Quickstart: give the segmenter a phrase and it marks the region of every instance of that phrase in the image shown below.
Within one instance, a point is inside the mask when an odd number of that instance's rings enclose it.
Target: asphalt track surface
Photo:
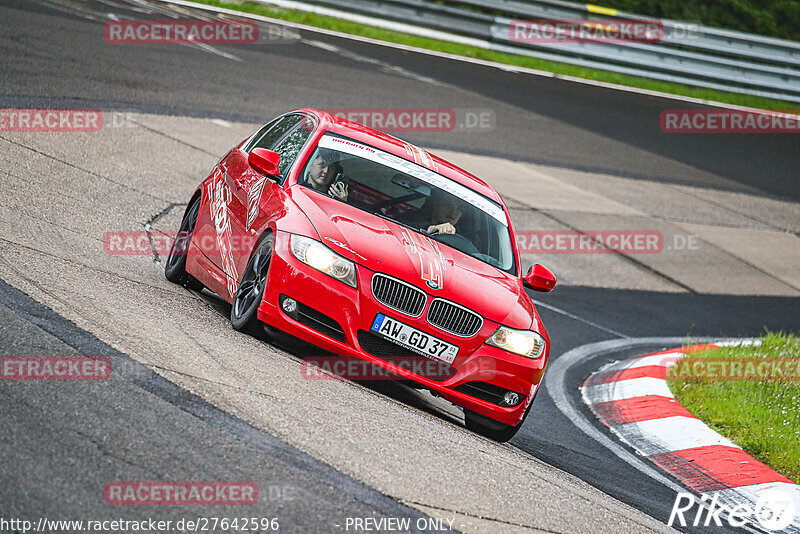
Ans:
[[[119,3],[84,3],[2,2],[0,22],[0,106],[5,107],[82,107],[262,122],[280,112],[299,107],[434,107],[494,109],[498,126],[489,134],[410,134],[403,136],[418,144],[627,176],[798,200],[797,171],[800,146],[792,135],[728,135],[668,136],[657,129],[658,114],[664,109],[695,106],[546,78],[532,77],[314,34],[303,37],[318,44],[289,44],[254,47],[218,46],[242,62],[189,46],[112,47],[98,39],[99,24],[85,18],[112,10],[135,18],[142,15]],[[109,481],[116,465],[142,463],[140,472],[154,478],[176,459],[163,451],[182,451],[186,479],[242,474],[244,480],[258,475],[261,488],[274,486],[275,499],[267,502],[263,514],[279,514],[305,531],[328,531],[332,518],[375,514],[414,516],[416,512],[223,413],[154,377],[99,341],[3,284],[0,288],[0,337],[3,354],[80,354],[89,347],[109,353],[125,370],[111,399],[101,388],[70,392],[59,388],[42,397],[40,389],[0,390],[4,408],[0,417],[3,445],[0,516],[35,515],[83,509],[98,480]],[[587,343],[623,337],[674,336],[756,336],[765,329],[799,331],[800,298],[711,296],[572,287],[562,287],[536,299],[569,312],[572,317],[539,307],[553,341],[552,358]],[[511,444],[665,523],[675,493],[615,457],[582,432],[555,407],[545,382],[526,424]],[[572,391],[604,362],[658,347],[641,346],[594,358],[570,369],[566,377]],[[377,390],[425,410],[433,410],[402,389],[383,384]],[[65,477],[79,477],[86,492],[65,496],[58,490]],[[96,450],[87,450],[85,436],[94,436]]]

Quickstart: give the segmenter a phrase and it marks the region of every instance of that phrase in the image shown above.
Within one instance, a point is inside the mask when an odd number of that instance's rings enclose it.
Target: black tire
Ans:
[[[182,285],[187,288],[200,291],[203,287],[202,283],[186,272],[186,263],[189,246],[191,242],[198,216],[200,205],[200,197],[198,194],[190,203],[186,210],[178,233],[172,244],[165,266],[165,277],[170,281]]]
[[[257,319],[257,310],[263,298],[269,267],[274,245],[274,237],[271,232],[264,235],[260,240],[252,254],[244,271],[234,296],[231,309],[231,324],[235,330],[250,333],[254,335],[263,335],[267,334],[263,324]]]
[[[465,422],[465,426],[471,431],[489,438],[498,442],[508,442],[518,431],[524,422],[525,418],[518,425],[514,426],[507,425],[467,409],[464,410]]]

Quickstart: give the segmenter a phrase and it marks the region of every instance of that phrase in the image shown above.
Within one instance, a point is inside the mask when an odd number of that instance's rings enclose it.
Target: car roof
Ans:
[[[484,181],[453,164],[412,144],[380,131],[318,109],[306,108],[298,111],[311,113],[319,119],[321,129],[364,143],[407,160],[422,165],[475,191],[497,202],[504,204],[496,190]],[[425,162],[428,157],[434,163]]]

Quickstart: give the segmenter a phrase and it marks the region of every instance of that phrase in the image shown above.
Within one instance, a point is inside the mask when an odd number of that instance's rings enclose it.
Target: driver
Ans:
[[[342,167],[336,162],[331,160],[331,156],[323,153],[319,153],[310,164],[306,173],[306,177],[305,182],[307,186],[319,192],[327,194],[342,201],[346,202],[349,195],[348,187],[344,182],[340,181],[332,183],[338,174],[342,172]]]
[[[410,226],[422,229],[431,234],[456,234],[456,226],[464,213],[457,198],[439,189],[433,189],[429,197],[418,211],[404,213],[405,217],[399,217],[400,221]]]

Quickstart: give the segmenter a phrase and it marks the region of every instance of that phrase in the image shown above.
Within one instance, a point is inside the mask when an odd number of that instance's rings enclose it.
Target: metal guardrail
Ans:
[[[660,19],[663,24],[665,34],[663,42],[669,45],[687,46],[699,50],[703,50],[724,56],[778,63],[783,65],[800,67],[800,43],[717,28],[705,27],[694,21],[679,21]],[[600,18],[634,20],[654,20],[653,18],[587,4],[581,4],[559,0],[449,0],[486,10],[492,10],[523,18],[539,18],[556,19],[560,18],[577,19]],[[693,38],[689,42],[679,35],[689,22],[697,24]]]
[[[509,28],[514,20],[602,19],[609,20],[657,20],[606,8],[557,0],[445,0],[437,4],[421,0],[302,0],[303,3],[441,31],[484,41],[486,48],[501,52],[518,54],[648,78],[778,99],[800,102],[800,43],[708,27],[680,21],[658,20],[663,26],[663,37],[657,44],[626,41],[602,42],[591,41],[554,43],[521,42],[510,37]],[[275,3],[268,0],[258,0],[264,3]]]

